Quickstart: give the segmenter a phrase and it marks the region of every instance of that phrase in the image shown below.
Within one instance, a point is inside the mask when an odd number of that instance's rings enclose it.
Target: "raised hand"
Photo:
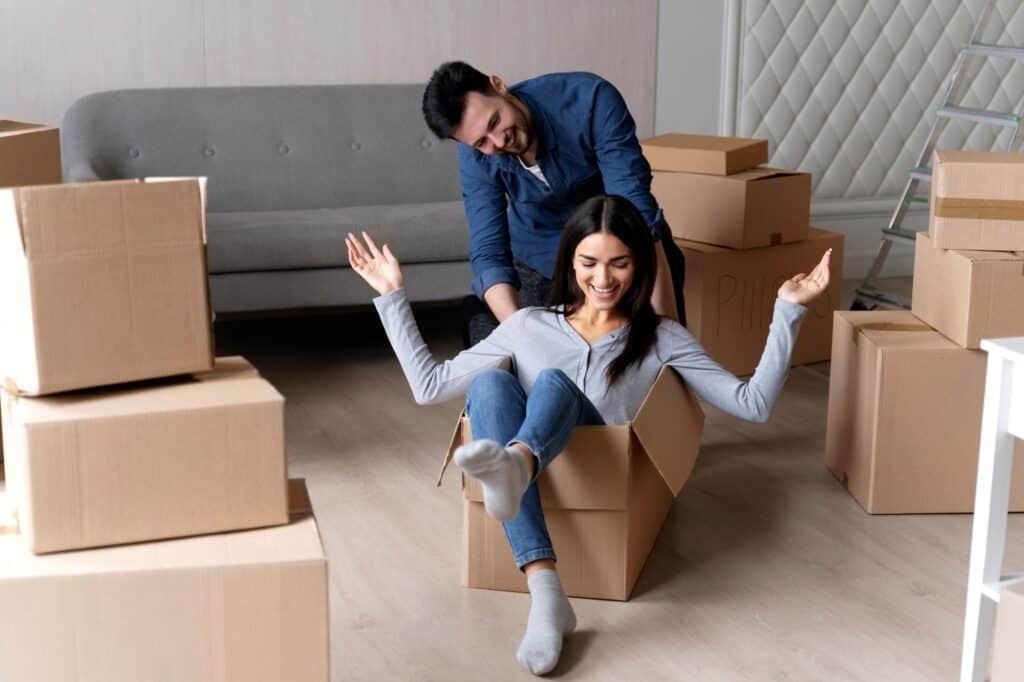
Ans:
[[[383,249],[379,249],[368,233],[362,231],[362,237],[365,242],[365,247],[361,240],[349,232],[346,236],[349,265],[358,274],[374,289],[381,295],[387,294],[403,287],[403,281],[399,263],[392,253],[388,245],[384,244]]]
[[[810,274],[801,273],[784,282],[779,289],[777,294],[779,298],[797,304],[806,305],[825,291],[829,284],[830,278],[830,271],[829,266],[832,249],[830,248],[824,254],[821,260]]]

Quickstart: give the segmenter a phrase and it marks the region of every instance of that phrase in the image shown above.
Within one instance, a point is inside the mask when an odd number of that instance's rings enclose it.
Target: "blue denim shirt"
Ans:
[[[525,169],[515,155],[485,155],[467,145],[457,143],[465,209],[470,229],[470,256],[473,272],[473,290],[481,299],[486,290],[498,283],[510,283],[518,289],[520,282],[513,265],[513,256],[549,279],[553,274],[560,236],[567,219],[581,202],[598,194],[619,194],[631,200],[650,225],[654,239],[659,236],[660,211],[650,191],[651,173],[638,141],[634,122],[620,93],[612,84],[593,74],[579,72],[543,75],[512,86],[509,91],[528,108],[537,137],[536,161],[548,182],[550,189]]]

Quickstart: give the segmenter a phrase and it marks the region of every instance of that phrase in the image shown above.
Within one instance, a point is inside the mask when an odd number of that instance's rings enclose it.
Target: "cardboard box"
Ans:
[[[931,214],[929,232],[934,247],[945,249],[1012,251],[1024,249],[1024,154],[1005,152],[977,152],[936,150],[933,155],[930,194]]]
[[[1019,336],[1024,335],[1024,254],[1009,252],[946,250],[933,248],[928,234],[919,233],[916,240],[912,301],[912,310],[919,318],[965,348],[980,349],[980,339]]]
[[[145,384],[40,397],[2,397],[8,490],[18,511],[23,543],[32,551],[40,553],[267,526],[288,522],[282,396],[241,357],[218,359],[215,371],[184,379],[160,380]]]
[[[327,682],[329,662],[327,564],[316,523],[311,513],[295,514],[288,525],[265,529],[43,556],[32,555],[21,535],[0,535],[0,661],[1,680],[43,682],[137,682],[145,680],[248,682]]]
[[[745,375],[753,372],[763,352],[779,286],[787,279],[801,272],[810,272],[828,248],[832,248],[830,287],[812,303],[803,321],[792,356],[792,365],[798,365],[828,360],[831,348],[832,314],[839,306],[841,290],[844,240],[842,234],[811,227],[807,241],[757,249],[736,250],[685,240],[676,239],[685,256],[687,269],[684,290],[688,328],[712,357],[733,374]]]
[[[669,133],[641,141],[642,152],[653,170],[672,171],[726,175],[755,167],[768,161],[768,142],[764,140],[730,137]]]
[[[558,561],[559,575],[569,596],[619,600],[628,599],[673,502],[692,471],[698,453],[704,416],[697,400],[674,371],[666,368],[659,376],[631,423],[625,425],[576,427],[566,448],[538,478],[542,505]],[[464,476],[463,583],[466,587],[527,592],[524,574],[518,570],[500,523],[487,514],[482,504],[482,491],[475,479]],[[472,439],[468,417],[460,417],[444,465],[450,462],[456,447]]]
[[[1024,670],[1024,649],[1020,646],[1024,638],[1024,584],[1019,583],[1001,591],[998,605],[992,657],[991,682],[1019,682]]]
[[[39,124],[4,120],[0,120],[0,187],[13,187],[33,185],[59,184],[62,180],[59,129]]]
[[[835,313],[825,457],[827,467],[869,513],[973,513],[987,354],[961,348],[906,311],[895,311],[842,311]],[[1010,509],[1024,511],[1024,446],[1017,440]]]
[[[30,187],[0,190],[0,310],[5,328],[0,338],[0,375],[7,386],[30,396],[211,369],[212,361],[211,319],[208,298],[201,187],[197,179],[160,182],[121,181]]]
[[[808,238],[811,191],[811,175],[801,172],[760,167],[725,176],[660,171],[654,172],[651,188],[675,237],[738,249],[748,249],[801,241]]]

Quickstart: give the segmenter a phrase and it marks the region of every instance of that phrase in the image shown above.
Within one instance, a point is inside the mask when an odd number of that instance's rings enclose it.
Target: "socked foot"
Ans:
[[[575,629],[576,619],[573,609],[563,590],[557,573],[553,570],[538,570],[528,577],[528,583],[531,596],[531,607],[526,631],[518,649],[516,657],[520,664],[536,675],[543,675],[553,670],[559,660],[564,637]]]
[[[454,461],[466,473],[480,481],[483,489],[484,504],[487,511],[491,516],[500,521],[512,520],[518,513],[522,496],[528,487],[530,478],[524,458],[518,451],[506,448],[493,440],[479,439],[459,447],[454,454]]]

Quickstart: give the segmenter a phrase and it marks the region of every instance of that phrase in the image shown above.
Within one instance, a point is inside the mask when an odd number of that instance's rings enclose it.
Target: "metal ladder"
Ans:
[[[911,204],[929,204],[929,198],[916,193],[921,182],[930,182],[931,176],[930,161],[935,145],[949,120],[957,119],[1014,129],[1008,149],[1013,152],[1020,144],[1022,132],[1022,113],[1002,113],[957,106],[952,104],[960,99],[965,88],[964,68],[970,57],[987,58],[991,57],[1024,60],[1024,49],[1017,47],[979,43],[984,28],[994,9],[997,0],[987,0],[972,29],[968,42],[963,43],[947,79],[941,103],[935,109],[935,119],[925,143],[909,175],[898,204],[887,227],[882,229],[883,236],[874,261],[861,286],[857,290],[852,310],[875,309],[878,305],[909,308],[911,303],[904,296],[879,290],[874,285],[891,250],[894,238],[915,241],[917,232],[901,227]]]

